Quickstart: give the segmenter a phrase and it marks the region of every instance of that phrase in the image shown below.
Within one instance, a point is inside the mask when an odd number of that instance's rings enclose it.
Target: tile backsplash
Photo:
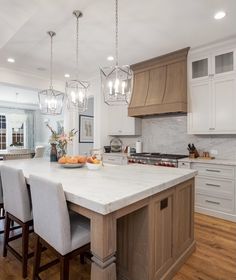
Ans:
[[[125,145],[131,145],[135,147],[135,141],[138,139],[143,142],[143,152],[179,153],[177,154],[188,154],[187,147],[188,143],[194,143],[197,148],[200,152],[207,151],[215,150],[219,153],[213,156],[217,158],[226,159],[236,159],[236,135],[187,135],[187,115],[176,115],[170,116],[147,117],[142,119],[142,136],[138,138],[123,138],[122,140]]]

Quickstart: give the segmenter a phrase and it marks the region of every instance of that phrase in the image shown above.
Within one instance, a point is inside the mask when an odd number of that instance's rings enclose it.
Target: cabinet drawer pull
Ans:
[[[208,169],[205,170],[209,172],[214,172],[218,173],[222,172],[220,170]]]
[[[205,202],[217,205],[220,205],[220,202],[213,201],[209,200],[205,200]]]
[[[220,185],[208,183],[206,183],[207,186],[220,187],[222,186]]]
[[[168,198],[164,198],[166,199],[161,200],[160,206],[160,210],[162,210],[168,207]]]
[[[215,128],[211,128],[213,127],[209,128],[209,130],[215,130]]]

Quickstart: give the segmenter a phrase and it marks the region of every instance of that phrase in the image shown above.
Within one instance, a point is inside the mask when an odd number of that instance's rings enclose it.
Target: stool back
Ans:
[[[0,204],[3,204],[3,195],[2,184],[1,177],[0,179]]]
[[[4,207],[5,211],[11,214],[20,220],[24,223],[32,219],[30,201],[29,191],[27,188],[26,182],[22,170],[17,169],[10,167],[5,166],[1,166],[1,174],[3,194]]]
[[[44,146],[37,146],[35,149],[35,154],[34,158],[42,158],[44,156],[45,148]]]
[[[61,184],[57,183],[35,176],[31,175],[29,180],[32,200],[33,215],[34,223],[34,231],[55,249],[63,255],[70,250],[71,246],[71,239],[70,222],[68,210],[64,192]]]

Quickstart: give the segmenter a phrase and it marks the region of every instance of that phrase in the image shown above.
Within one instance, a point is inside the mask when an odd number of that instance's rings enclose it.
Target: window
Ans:
[[[24,146],[24,124],[22,124],[21,128],[18,129],[12,128],[12,144],[18,146]]]
[[[6,116],[4,115],[0,115],[0,150],[5,150],[7,146],[6,131],[7,133],[6,128]]]
[[[0,151],[5,150],[10,146],[20,147],[24,147],[25,146],[27,141],[26,136],[26,122],[20,123],[21,127],[19,127],[19,122],[16,122],[14,118],[12,118],[12,114],[2,113],[0,113]]]

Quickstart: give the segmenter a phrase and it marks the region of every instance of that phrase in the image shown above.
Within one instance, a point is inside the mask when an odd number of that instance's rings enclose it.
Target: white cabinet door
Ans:
[[[210,89],[211,85],[209,81],[204,81],[206,82],[192,83],[190,90],[189,101],[190,103],[188,116],[188,120],[190,124],[189,127],[189,133],[205,133],[210,131],[208,130],[212,127],[211,120],[211,91]]]
[[[124,105],[120,106],[110,106],[108,112],[108,119],[109,117],[108,124],[108,133],[109,135],[126,136],[137,135],[141,135],[141,119],[132,117],[128,117],[128,106]]]
[[[227,78],[215,79],[213,81],[213,100],[214,108],[213,113],[215,117],[215,123],[214,125],[215,131],[223,133],[223,132],[234,133],[236,132],[236,80],[234,75],[230,76],[225,77]]]

